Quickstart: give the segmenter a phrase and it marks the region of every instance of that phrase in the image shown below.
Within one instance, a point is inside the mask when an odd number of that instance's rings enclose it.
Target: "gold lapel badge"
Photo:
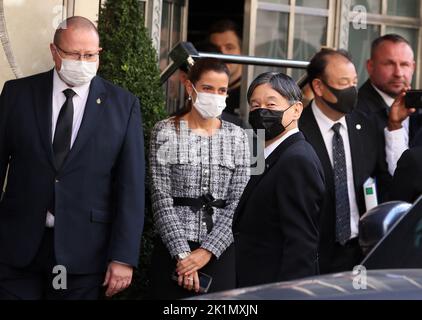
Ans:
[[[97,104],[101,104],[101,99],[99,97],[96,101]]]

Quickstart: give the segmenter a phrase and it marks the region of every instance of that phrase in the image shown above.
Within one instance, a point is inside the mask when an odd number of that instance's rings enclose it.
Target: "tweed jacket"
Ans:
[[[172,256],[190,251],[188,241],[200,243],[202,248],[206,249],[218,258],[233,241],[232,226],[233,214],[242,193],[249,179],[249,147],[247,135],[244,130],[237,126],[223,120],[221,127],[217,132],[210,136],[200,135],[189,128],[186,121],[182,120],[176,130],[174,117],[158,122],[151,133],[150,156],[151,190],[152,195],[153,217],[155,228]],[[203,209],[197,211],[187,206],[174,206],[173,197],[197,198],[207,193],[211,193],[214,198],[226,200],[227,205],[223,208],[214,208],[212,218],[214,225],[211,232],[207,232]]]

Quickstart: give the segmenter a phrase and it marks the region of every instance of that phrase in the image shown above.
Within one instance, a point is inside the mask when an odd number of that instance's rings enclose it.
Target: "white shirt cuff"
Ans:
[[[385,143],[386,160],[388,164],[388,169],[390,174],[393,175],[397,165],[397,163],[403,152],[408,149],[408,135],[404,127],[397,130],[390,131],[386,128],[384,129]]]

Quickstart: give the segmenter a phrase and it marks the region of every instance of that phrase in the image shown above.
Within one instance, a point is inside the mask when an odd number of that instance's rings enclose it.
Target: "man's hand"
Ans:
[[[414,108],[405,108],[405,101],[404,96],[405,98],[406,92],[411,88],[407,86],[396,98],[392,106],[391,105],[389,116],[387,128],[390,132],[391,131],[397,130],[402,128],[402,123],[408,116],[416,111]]]
[[[207,250],[202,248],[199,248],[193,251],[192,251],[190,255],[186,258],[179,261],[176,266],[176,269],[179,275],[187,276],[191,276],[195,272],[200,269],[208,263],[212,257],[212,253]]]
[[[119,263],[114,261],[109,263],[104,282],[102,286],[108,286],[105,294],[108,298],[112,296],[127,288],[131,284],[133,269],[131,266]]]

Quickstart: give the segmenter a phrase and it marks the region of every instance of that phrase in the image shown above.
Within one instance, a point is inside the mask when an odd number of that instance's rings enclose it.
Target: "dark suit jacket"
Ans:
[[[348,129],[352,160],[355,192],[359,214],[362,215],[366,210],[363,189],[363,184],[369,176],[377,178],[378,196],[379,203],[385,200],[391,178],[388,172],[387,165],[383,151],[376,136],[376,129],[371,121],[369,121],[365,115],[355,110],[354,112],[346,116],[346,121]],[[303,111],[300,121],[299,126],[308,141],[314,148],[323,166],[326,184],[326,200],[322,211],[320,225],[320,267],[321,273],[327,273],[331,272],[330,266],[333,258],[335,242],[335,194],[333,170],[323,138],[313,113],[311,105]]]
[[[233,230],[235,242],[237,283],[239,287],[249,286],[278,281],[287,280],[314,275],[318,272],[317,254],[318,236],[318,221],[324,193],[324,178],[321,165],[313,149],[305,140],[302,133],[296,133],[288,138],[274,150],[266,160],[266,169],[262,175],[252,176],[240,200],[234,215]]]
[[[362,86],[359,90],[358,102],[357,109],[363,112],[373,119],[376,123],[378,130],[378,135],[382,135],[384,137],[384,129],[387,125],[388,121],[388,107],[384,100],[374,88],[371,84],[369,78]],[[409,144],[412,146],[414,143],[414,138],[417,132],[422,126],[422,115],[418,109],[417,112],[409,117]],[[384,141],[384,138],[381,140]]]
[[[144,213],[144,163],[143,136],[139,102],[135,96],[97,76],[92,80],[84,114],[77,138],[61,169],[55,168],[52,146],[52,102],[53,70],[33,76],[6,82],[0,98],[0,186],[4,183],[8,164],[7,188],[0,203],[0,263],[18,267],[28,266],[36,254],[44,233],[47,210],[55,198],[55,251],[57,263],[65,266],[68,273],[83,274],[103,272],[111,259],[137,266]]]
[[[390,200],[400,200],[412,203],[418,199],[422,194],[422,146],[407,149],[402,155],[398,162],[396,170],[393,178],[390,197]]]
[[[413,147],[422,146],[422,128],[420,129],[419,130],[415,136],[415,138],[413,140]]]

